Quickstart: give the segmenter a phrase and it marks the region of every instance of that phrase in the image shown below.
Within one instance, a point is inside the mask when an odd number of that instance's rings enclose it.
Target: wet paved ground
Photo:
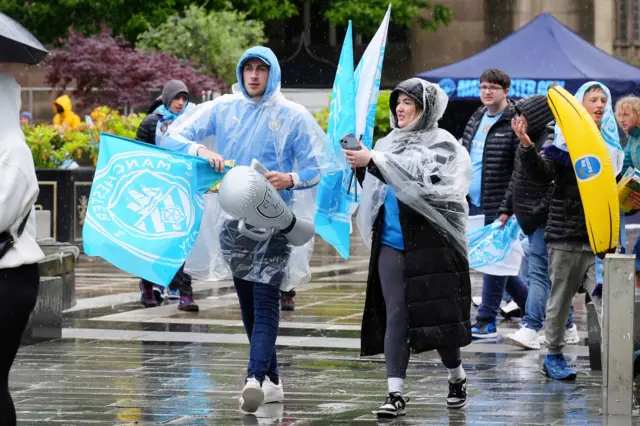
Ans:
[[[179,312],[174,304],[144,310],[138,305],[137,280],[99,261],[81,260],[78,271],[78,305],[66,313],[62,340],[22,348],[12,370],[11,383],[20,424],[189,425],[298,425],[377,424],[372,411],[387,393],[383,357],[360,358],[358,339],[365,287],[366,255],[355,256],[344,264],[322,246],[314,258],[314,282],[298,290],[295,312],[282,312],[279,345],[279,361],[287,402],[264,406],[253,416],[243,416],[238,410],[237,398],[243,382],[249,352],[242,326],[236,296],[230,283],[195,283],[195,296],[202,310],[197,314]],[[447,411],[444,404],[447,388],[447,373],[434,352],[412,356],[407,379],[408,416],[391,424],[428,424],[563,425],[632,424],[631,419],[606,422],[599,414],[602,404],[601,373],[589,371],[586,341],[586,316],[582,297],[575,298],[576,316],[582,339],[579,345],[568,347],[566,353],[580,373],[575,383],[561,383],[548,380],[538,373],[544,351],[524,351],[504,344],[503,336],[517,327],[511,320],[499,325],[500,338],[490,342],[475,342],[463,350],[464,366],[468,373],[470,404],[463,410]],[[481,288],[480,276],[473,276],[473,293],[479,296]],[[338,269],[346,275],[331,275]]]

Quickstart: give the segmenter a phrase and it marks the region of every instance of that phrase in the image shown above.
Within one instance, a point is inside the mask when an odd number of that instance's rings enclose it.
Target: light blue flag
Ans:
[[[352,32],[352,25],[350,20],[345,36],[332,92],[328,125],[328,136],[336,153],[336,157],[344,162],[344,167],[338,172],[324,173],[318,187],[317,198],[318,207],[315,218],[316,233],[322,237],[326,242],[333,246],[344,259],[348,259],[350,248],[350,241],[351,219],[350,207],[353,197],[353,191],[347,195],[352,172],[346,164],[339,140],[350,133],[355,134],[355,89]]]
[[[222,179],[223,174],[214,171],[206,160],[193,156],[170,151],[156,146],[102,133],[100,140],[100,150],[83,229],[83,241],[85,253],[90,256],[99,256],[122,270],[160,285],[168,285],[187,258],[198,235],[204,206],[203,194]]]
[[[356,134],[358,138],[362,137],[362,142],[367,148],[371,149],[373,142],[373,137],[379,89],[380,84],[387,38],[388,29],[390,21],[391,8],[390,4],[381,24],[379,28],[366,49],[355,71],[356,99]]]
[[[379,28],[369,44],[352,76],[347,74],[347,66],[340,67],[349,60],[349,70],[353,70],[353,52],[351,26],[350,22],[344,42],[332,94],[328,133],[336,149],[340,149],[339,138],[351,132],[370,149],[372,145],[376,110],[391,9],[390,5]],[[349,258],[352,216],[357,208],[356,189],[357,182],[355,178],[351,179],[352,171],[348,169],[337,176],[323,176],[318,193],[318,212],[315,219],[316,231],[322,238],[335,248],[344,260]],[[347,97],[345,93],[346,87],[350,89]],[[338,158],[343,158],[342,152]]]

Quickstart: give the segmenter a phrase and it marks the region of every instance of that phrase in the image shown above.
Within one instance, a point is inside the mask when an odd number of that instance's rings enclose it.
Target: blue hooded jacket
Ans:
[[[281,70],[275,54],[267,47],[257,46],[248,49],[238,62],[237,71],[238,84],[234,86],[234,93],[199,105],[177,119],[166,133],[161,145],[166,148],[196,155],[199,147],[206,147],[221,154],[225,160],[234,160],[237,165],[250,165],[253,158],[261,162],[268,170],[292,174],[295,190],[311,188],[319,183],[321,175],[318,156],[322,155],[326,136],[313,117],[303,106],[285,99],[280,90]],[[248,95],[243,83],[243,69],[245,62],[256,57],[269,65],[270,71],[264,95],[261,99],[255,100]],[[291,204],[294,195],[289,191],[279,191],[286,204]]]

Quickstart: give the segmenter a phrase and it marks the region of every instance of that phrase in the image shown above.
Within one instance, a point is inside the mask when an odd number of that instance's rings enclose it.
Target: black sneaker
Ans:
[[[141,280],[140,281],[139,286],[141,293],[141,303],[145,308],[154,307],[158,306],[157,300],[155,299],[152,285],[148,284]]]
[[[287,293],[283,293],[280,298],[281,308],[282,311],[294,311],[295,307],[294,297]]]
[[[402,416],[406,415],[406,402],[402,395],[397,393],[390,393],[386,398],[385,403],[378,407],[373,413],[377,415],[378,417],[387,418]]]
[[[185,296],[180,296],[180,301],[178,307],[179,310],[189,312],[198,312],[199,310],[199,306],[194,302],[192,298]]]
[[[449,393],[447,397],[447,408],[458,409],[463,407],[466,405],[467,397],[466,386],[467,382],[465,377],[461,382],[457,383],[449,383]]]

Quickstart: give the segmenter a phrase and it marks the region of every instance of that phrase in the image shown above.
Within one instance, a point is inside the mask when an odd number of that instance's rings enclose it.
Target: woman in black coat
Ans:
[[[470,283],[467,253],[466,226],[468,207],[466,197],[471,179],[471,162],[468,154],[452,135],[436,126],[443,114],[449,99],[440,86],[418,79],[410,79],[398,85],[389,98],[394,131],[376,143],[375,150],[344,151],[349,164],[357,169],[358,179],[363,187],[357,222],[362,237],[371,250],[371,257],[361,335],[361,355],[366,356],[384,352],[390,394],[376,412],[380,417],[393,417],[405,414],[406,408],[403,389],[410,353],[437,350],[449,372],[448,408],[462,408],[466,403],[466,375],[461,364],[460,348],[471,343],[470,310]]]

